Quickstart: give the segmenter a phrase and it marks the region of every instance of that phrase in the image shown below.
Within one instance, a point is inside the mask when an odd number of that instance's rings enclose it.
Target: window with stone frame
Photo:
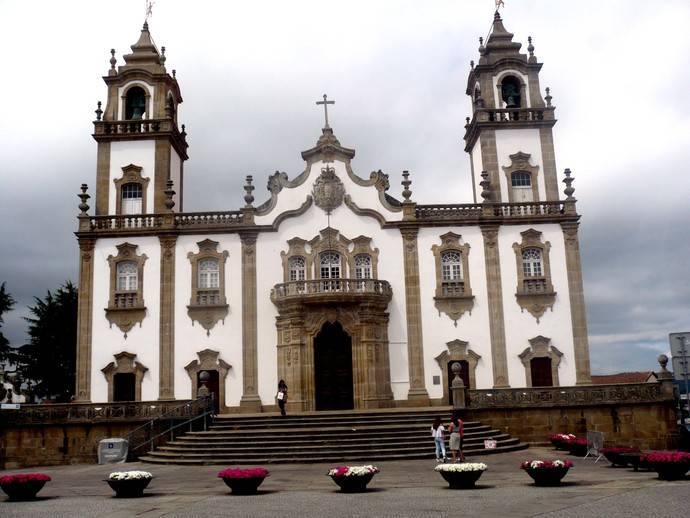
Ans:
[[[191,264],[192,273],[191,277],[192,281],[191,294],[188,310],[188,314],[193,322],[199,322],[208,334],[219,320],[224,320],[230,310],[225,293],[225,266],[228,255],[227,251],[218,252],[218,242],[207,239],[196,243],[200,252],[194,253],[190,252],[187,256]]]
[[[518,283],[516,290],[516,298],[523,311],[527,310],[539,321],[547,308],[553,308],[556,296],[551,279],[549,255],[551,245],[549,241],[542,242],[542,233],[533,229],[529,229],[521,233],[522,242],[512,244],[515,252]]]
[[[539,167],[530,164],[531,159],[531,155],[523,152],[518,152],[512,155],[509,155],[510,165],[502,167],[506,179],[508,194],[508,201],[511,203],[529,203],[539,201],[538,179],[539,171]]]
[[[121,199],[122,214],[126,215],[141,214],[142,212],[143,191],[141,183],[127,183],[122,186],[121,194],[122,200]]]
[[[115,246],[119,253],[115,256],[111,255],[107,258],[110,269],[110,288],[108,306],[106,310],[106,317],[111,325],[116,324],[125,334],[125,338],[135,324],[142,321],[146,312],[143,296],[143,283],[144,265],[147,259],[146,254],[136,255],[137,246],[128,242]]]
[[[469,244],[460,244],[461,236],[453,232],[449,232],[440,236],[441,244],[432,246],[432,251],[435,257],[436,277],[435,305],[439,312],[447,314],[457,326],[457,321],[465,311],[471,311],[474,304],[474,297],[471,289],[469,276],[468,259],[470,248]]]
[[[511,173],[510,177],[512,194],[513,201],[518,203],[534,201],[532,186],[532,182],[531,173],[524,171],[516,171]]]
[[[370,255],[366,254],[359,254],[355,256],[355,279],[372,279],[372,260]]]
[[[130,215],[145,214],[147,210],[147,203],[146,199],[147,191],[150,179],[142,175],[143,168],[134,164],[130,164],[122,168],[122,176],[114,180],[116,196],[116,202],[115,213],[119,215]]]
[[[297,255],[289,258],[288,264],[289,272],[289,276],[288,280],[291,282],[296,281],[302,281],[306,280],[306,261],[305,257]]]

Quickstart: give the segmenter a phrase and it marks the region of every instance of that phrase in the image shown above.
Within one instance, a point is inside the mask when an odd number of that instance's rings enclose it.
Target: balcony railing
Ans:
[[[296,281],[276,285],[271,291],[271,299],[275,302],[288,299],[331,298],[337,299],[345,297],[355,299],[360,298],[379,297],[389,301],[393,293],[390,284],[386,281],[371,279],[316,279],[318,280]]]
[[[156,230],[164,227],[164,214],[143,214],[141,215],[113,215],[93,216],[89,217],[89,230],[93,232],[114,233],[119,232]],[[169,229],[188,229],[192,230],[206,228],[219,228],[236,226],[243,224],[243,215],[241,211],[226,211],[222,212],[178,213],[172,215],[172,224],[165,227]]]
[[[503,203],[497,203],[486,206],[482,204],[465,204],[421,205],[415,206],[415,219],[420,220],[490,220],[494,218],[512,219],[555,216],[564,214],[566,210],[566,201],[545,201],[543,202]],[[488,208],[488,215],[484,210]]]
[[[547,202],[532,202],[494,204],[494,215],[501,217],[514,217],[537,216],[545,216],[561,214],[565,212],[565,203],[562,201],[551,201]]]
[[[418,205],[415,209],[415,215],[417,219],[441,219],[476,218],[482,216],[482,204],[436,204],[434,205]]]
[[[143,134],[163,132],[172,132],[177,135],[181,136],[173,119],[138,119],[136,120],[110,121],[94,121],[95,135],[99,136],[104,135],[128,135]]]

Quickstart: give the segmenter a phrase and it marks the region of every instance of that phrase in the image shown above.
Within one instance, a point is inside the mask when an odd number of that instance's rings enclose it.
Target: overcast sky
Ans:
[[[468,157],[463,150],[463,126],[472,109],[464,92],[470,59],[478,60],[478,36],[486,36],[493,17],[494,0],[364,1],[261,1],[241,2],[157,0],[149,24],[155,43],[166,48],[168,70],[176,69],[184,100],[179,117],[187,126],[190,158],[185,167],[185,210],[228,210],[240,208],[244,175],[255,175],[257,204],[264,200],[266,176],[278,169],[293,177],[304,169],[299,152],[312,146],[321,132],[322,111],[313,104],[325,92],[337,102],[328,115],[341,143],[358,151],[352,166],[362,177],[378,168],[390,174],[392,195],[399,197],[401,170],[412,171],[414,200],[420,203],[472,202]],[[656,356],[668,350],[668,332],[690,331],[690,66],[690,3],[686,0],[575,0],[505,0],[504,24],[523,44],[531,34],[542,69],[541,86],[550,86],[559,121],[554,130],[558,170],[572,168],[581,219],[581,242],[593,373],[657,369]],[[106,101],[106,88],[100,77],[107,73],[110,48],[116,48],[119,65],[139,34],[145,11],[145,0],[89,1],[0,0],[0,279],[19,303],[5,318],[4,332],[15,346],[24,343],[26,306],[67,279],[77,281],[76,194],[82,181],[95,186],[96,144],[91,137],[96,101]]]

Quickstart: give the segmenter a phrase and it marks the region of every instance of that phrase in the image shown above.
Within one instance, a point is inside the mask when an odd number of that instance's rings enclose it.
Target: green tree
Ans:
[[[0,286],[0,329],[4,321],[1,315],[13,309],[15,301],[11,295],[6,290],[4,281]],[[13,349],[9,346],[9,342],[2,332],[0,330],[0,363],[3,363],[12,358]]]
[[[44,299],[34,298],[35,305],[28,307],[32,317],[24,317],[29,324],[28,333],[31,341],[17,349],[17,369],[23,380],[32,382],[34,396],[54,399],[59,402],[69,402],[74,389],[76,352],[77,310],[78,289],[68,280],[65,284],[52,293],[48,291]]]

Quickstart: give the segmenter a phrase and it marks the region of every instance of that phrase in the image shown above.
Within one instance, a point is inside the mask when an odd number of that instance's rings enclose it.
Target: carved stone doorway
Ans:
[[[446,379],[448,380],[448,395],[449,405],[453,405],[453,393],[451,389],[452,382],[455,376],[452,370],[452,366],[455,362],[460,363],[461,367],[460,377],[463,381],[464,385],[466,389],[475,388],[470,386],[469,366],[469,362],[466,360],[454,360],[447,362],[447,375]]]
[[[535,357],[530,360],[530,364],[532,387],[549,387],[553,386],[552,367],[552,362],[550,357]]]
[[[123,402],[136,401],[136,390],[135,373],[116,373],[113,377],[113,402]]]
[[[314,339],[315,406],[317,410],[348,410],[354,408],[353,391],[352,339],[338,321],[332,323],[327,321],[323,325],[320,331]]]
[[[202,385],[199,379],[202,372],[206,372],[209,374],[209,378],[206,384],[209,394],[213,394],[214,410],[214,414],[217,415],[220,413],[220,386],[219,379],[220,379],[218,370],[213,369],[213,370],[198,371],[197,376],[197,392]]]

